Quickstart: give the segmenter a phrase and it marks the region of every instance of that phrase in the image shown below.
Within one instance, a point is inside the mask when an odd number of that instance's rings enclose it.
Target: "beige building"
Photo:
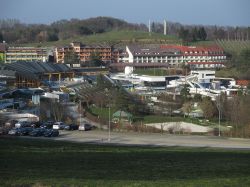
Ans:
[[[98,54],[100,58],[100,60],[104,62],[104,63],[108,63],[119,60],[118,59],[118,51],[116,50],[113,51],[111,47],[106,45],[84,45],[79,42],[74,42],[69,45],[70,46],[59,47],[55,48],[54,56],[57,63],[64,63],[65,61],[65,56],[67,52],[72,52],[76,54],[77,54],[78,57],[82,66],[86,66],[91,59],[91,55],[92,56],[94,52],[94,54]],[[80,64],[78,63],[74,64],[73,63],[73,67],[80,67]]]

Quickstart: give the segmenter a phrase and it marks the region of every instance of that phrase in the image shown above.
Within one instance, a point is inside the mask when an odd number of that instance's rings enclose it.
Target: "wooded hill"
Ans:
[[[86,36],[101,33],[103,33],[115,30],[138,30],[143,31],[147,30],[146,25],[140,24],[136,24],[128,23],[122,20],[113,18],[105,17],[98,17],[96,18],[92,18],[83,20],[75,19],[67,20],[63,20],[57,21],[49,25],[41,24],[24,24],[17,20],[0,20],[0,26],[1,30],[0,35],[0,42],[5,41],[10,44],[15,43],[20,43],[43,42],[64,40],[81,36]]]

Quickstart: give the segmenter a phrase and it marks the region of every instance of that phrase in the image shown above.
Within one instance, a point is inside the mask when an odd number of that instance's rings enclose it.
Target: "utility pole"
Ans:
[[[220,98],[221,92],[218,97],[218,102],[216,99],[215,102],[216,100],[216,105],[218,110],[219,116],[218,115],[219,120],[218,118],[219,122],[218,120],[219,124],[219,132],[218,136],[221,136],[221,131],[220,133],[221,129],[220,127],[221,115],[221,103]]]
[[[221,93],[219,96],[219,136],[221,136],[220,130],[221,131],[220,127],[221,115],[221,108],[220,97]]]
[[[108,136],[108,140],[110,143],[110,136],[111,138],[110,133],[110,123],[111,125],[110,116],[110,102],[109,104],[109,123],[108,132],[109,130]]]
[[[79,102],[80,107],[79,105],[80,117],[79,123],[80,123],[79,125],[81,125],[81,116],[82,115],[81,110],[81,99]]]

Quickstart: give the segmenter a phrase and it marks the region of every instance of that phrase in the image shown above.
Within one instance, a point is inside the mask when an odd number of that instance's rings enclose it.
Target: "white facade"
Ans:
[[[139,48],[138,47],[132,48],[126,46],[126,52],[127,56],[123,55],[119,58],[119,62],[124,63],[165,63],[172,67],[180,67],[183,65],[190,65],[191,69],[195,68],[199,69],[206,68],[206,69],[224,67],[224,62],[226,62],[226,57],[223,52],[219,48],[217,52],[216,49],[212,49],[209,52],[209,49],[183,46],[178,46],[174,47],[172,46],[168,48]]]

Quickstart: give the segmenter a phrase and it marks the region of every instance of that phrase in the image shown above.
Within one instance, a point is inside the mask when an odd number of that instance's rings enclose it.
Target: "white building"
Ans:
[[[119,58],[119,62],[124,63],[165,63],[172,67],[180,67],[184,65],[189,65],[193,69],[199,69],[206,68],[206,69],[223,67],[226,60],[226,56],[224,53],[223,49],[217,46],[204,47],[186,46],[173,45],[151,46],[150,45],[146,47],[132,46],[126,46],[126,52],[121,53]]]

